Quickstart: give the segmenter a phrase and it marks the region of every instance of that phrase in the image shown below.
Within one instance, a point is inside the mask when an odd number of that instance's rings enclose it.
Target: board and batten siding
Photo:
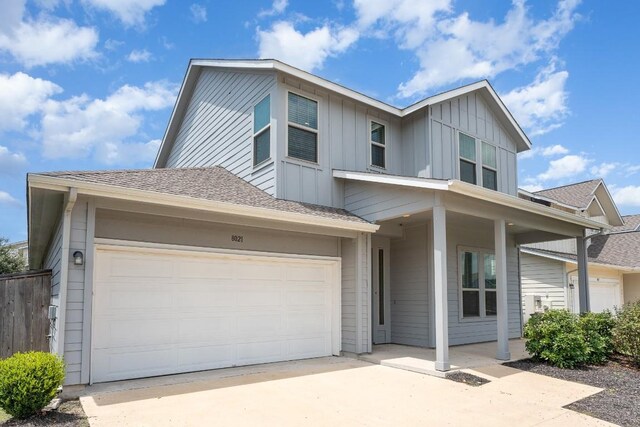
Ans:
[[[404,227],[404,237],[399,239],[391,239],[390,264],[391,281],[390,285],[391,315],[391,342],[399,344],[421,346],[425,347],[429,345],[429,304],[428,285],[429,281],[427,245],[428,231],[427,223]]]
[[[282,100],[278,104],[277,119],[282,125],[278,127],[277,139],[278,143],[277,155],[280,162],[277,168],[278,178],[277,197],[287,199],[342,208],[344,203],[342,182],[333,178],[333,169],[400,174],[402,170],[400,119],[364,104],[354,102],[339,95],[289,77],[280,76],[278,80],[278,97]],[[289,91],[305,96],[318,102],[318,164],[287,157],[287,99]],[[386,126],[386,169],[372,167],[370,163],[369,131],[369,120],[378,120]]]
[[[494,231],[492,226],[483,226],[472,221],[464,222],[458,219],[447,218],[447,255],[449,344],[456,345],[492,341],[497,340],[497,323],[495,319],[461,319],[461,311],[462,303],[460,294],[459,271],[459,251],[461,247],[470,248],[487,249],[492,252],[494,247]],[[507,235],[507,272],[508,332],[509,338],[517,338],[521,336],[520,291],[519,289],[517,249],[513,237]]]
[[[436,104],[430,107],[430,144],[431,174],[425,177],[444,179],[459,178],[458,165],[458,133],[463,132],[478,139],[489,143],[497,147],[498,183],[498,191],[517,196],[517,165],[516,144],[513,138],[505,129],[480,92],[476,91],[459,97]]]
[[[566,270],[564,262],[521,252],[520,256],[523,305],[523,311],[525,308],[525,296],[530,295],[542,296],[543,300],[543,304],[550,303],[553,309],[567,309],[566,292],[565,286],[566,280]]]
[[[61,273],[62,249],[62,219],[60,219],[53,234],[44,259],[43,269],[48,269],[52,271],[51,284],[51,290],[50,305],[59,306],[59,300]],[[53,324],[51,328],[50,351],[54,353],[58,351],[58,340],[57,325]]]
[[[431,151],[428,144],[429,128],[430,122],[429,122],[428,108],[424,108],[402,119],[402,128],[401,132],[402,138],[401,148],[402,162],[402,175],[421,177],[428,178],[432,176]]]
[[[274,142],[277,124],[273,119],[273,113],[277,99],[272,92],[275,87],[275,74],[270,72],[264,73],[234,72],[221,70],[205,69],[201,72],[181,122],[166,163],[166,167],[195,167],[222,166],[231,172],[270,194],[275,195],[275,184]],[[253,108],[260,101],[270,93],[272,117],[271,123],[272,159],[264,165],[254,169],[253,164]]]
[[[361,236],[355,239],[341,238],[342,275],[342,304],[341,311],[342,333],[342,351],[352,353],[362,353],[371,351],[369,344],[371,340],[370,332],[371,328],[370,308],[371,304],[370,283],[370,257],[368,241],[371,237]],[[358,328],[357,315],[361,316],[360,328]],[[360,336],[360,348],[358,348],[358,332]],[[358,287],[358,278],[363,281]],[[358,310],[358,301],[361,305]],[[360,238],[360,246],[357,245]]]

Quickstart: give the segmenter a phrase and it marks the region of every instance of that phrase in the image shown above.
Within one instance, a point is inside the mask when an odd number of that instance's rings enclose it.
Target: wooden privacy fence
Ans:
[[[34,351],[49,351],[49,344],[47,336],[49,332],[48,307],[50,303],[51,281],[51,270],[43,270],[0,276],[0,358],[6,358],[17,352]]]

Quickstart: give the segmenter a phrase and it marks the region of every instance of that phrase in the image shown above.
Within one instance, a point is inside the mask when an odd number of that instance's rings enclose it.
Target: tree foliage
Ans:
[[[23,257],[15,250],[9,246],[7,238],[0,237],[0,274],[8,274],[21,272],[26,269],[26,264]]]

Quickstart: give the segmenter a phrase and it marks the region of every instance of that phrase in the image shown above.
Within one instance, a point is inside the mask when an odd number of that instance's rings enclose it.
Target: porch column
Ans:
[[[450,367],[448,351],[448,318],[447,295],[447,263],[446,258],[447,254],[446,233],[446,210],[444,206],[438,205],[433,208],[433,254],[435,319],[436,351],[436,357],[435,368],[439,371],[448,371]]]
[[[508,308],[507,263],[506,238],[505,219],[499,219],[494,221],[495,247],[496,273],[497,321],[497,359],[502,360],[510,360],[508,336]]]
[[[585,237],[580,236],[576,237],[577,257],[578,270],[579,308],[580,313],[584,313],[590,311],[590,305],[588,281],[588,262],[587,243]]]

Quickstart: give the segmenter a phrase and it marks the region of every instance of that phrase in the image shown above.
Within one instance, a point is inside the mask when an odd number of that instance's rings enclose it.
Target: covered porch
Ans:
[[[345,180],[345,209],[381,226],[370,242],[370,290],[364,292],[370,302],[368,313],[368,342],[359,353],[372,353],[365,356],[386,363],[402,363],[410,361],[420,369],[443,372],[464,367],[484,359],[491,352],[493,360],[507,361],[522,354],[522,349],[514,350],[510,340],[521,337],[522,323],[518,244],[574,238],[584,254],[586,229],[599,229],[602,225],[593,221],[513,196],[458,181],[377,175],[369,173],[334,171],[334,176]],[[580,287],[586,282],[586,257],[579,257]],[[481,343],[482,354],[456,346]],[[385,344],[399,344],[403,347],[379,347]]]

